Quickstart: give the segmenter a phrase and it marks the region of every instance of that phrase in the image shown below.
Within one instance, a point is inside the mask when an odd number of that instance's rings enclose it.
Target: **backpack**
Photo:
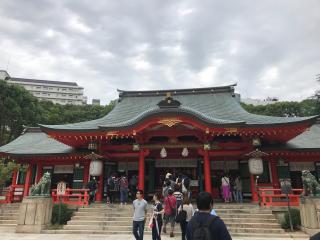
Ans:
[[[121,178],[120,183],[121,190],[122,189],[127,189],[128,187],[128,182],[126,178]]]
[[[111,178],[109,178],[108,181],[108,185],[110,186],[110,190],[114,190],[115,186],[114,180]]]
[[[183,209],[183,205],[182,203],[181,209],[178,213],[175,219],[176,222],[179,223],[185,222],[187,218],[187,214],[186,210]]]
[[[171,205],[172,204],[170,200],[170,198],[168,195],[167,200],[170,210],[170,216],[174,216],[175,217],[177,213],[177,211],[176,207]]]
[[[211,233],[209,228],[212,223],[213,222],[219,217],[210,215],[210,219],[209,217],[208,221],[204,221],[200,223],[197,219],[192,219],[191,222],[191,228],[193,233],[193,237],[192,240],[211,240]]]

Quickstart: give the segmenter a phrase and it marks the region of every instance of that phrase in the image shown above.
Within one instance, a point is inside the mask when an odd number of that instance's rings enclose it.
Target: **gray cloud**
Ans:
[[[157,89],[216,86],[238,82],[237,90],[244,96],[263,98],[270,96],[277,96],[284,100],[301,100],[312,95],[316,87],[315,75],[319,73],[320,65],[320,17],[318,13],[320,1],[312,0],[302,3],[298,0],[268,1],[259,2],[251,1],[190,1],[148,1],[144,0],[132,1],[127,0],[111,1],[66,1],[36,0],[32,1],[14,0],[3,0],[0,4],[0,69],[5,69],[10,59],[9,72],[11,76],[68,81],[77,81],[84,89],[89,98],[101,98],[104,103],[117,97],[116,89]]]

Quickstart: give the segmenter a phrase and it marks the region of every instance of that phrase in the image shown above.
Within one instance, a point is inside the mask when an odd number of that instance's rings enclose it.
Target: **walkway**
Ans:
[[[99,235],[93,234],[95,235],[73,234],[58,234],[59,238],[65,240],[89,240],[87,239],[94,240],[124,240],[122,239],[130,240],[134,240],[134,237],[131,235]],[[54,234],[25,234],[5,233],[1,233],[1,240],[40,240],[46,239],[47,240],[56,240],[58,235]],[[250,238],[240,237],[236,237],[232,239],[235,240],[270,240],[270,238]],[[162,240],[180,240],[182,236],[179,236],[172,238],[163,235]],[[144,237],[145,240],[150,240],[152,239],[150,235]],[[308,240],[308,238],[303,239],[301,238],[292,238],[298,240]],[[283,238],[272,238],[272,240],[283,240]]]

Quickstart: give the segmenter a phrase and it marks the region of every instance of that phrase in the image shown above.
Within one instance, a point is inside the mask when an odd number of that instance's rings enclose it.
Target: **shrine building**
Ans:
[[[52,175],[52,189],[61,180],[67,182],[67,187],[76,189],[83,188],[92,176],[96,176],[98,180],[97,200],[101,201],[105,196],[105,181],[112,174],[126,174],[129,179],[134,175],[138,176],[138,187],[148,193],[161,192],[163,181],[167,172],[177,175],[181,173],[191,178],[191,190],[195,193],[204,190],[212,193],[218,199],[222,175],[225,171],[232,175],[240,174],[242,180],[244,196],[256,200],[255,176],[249,172],[248,161],[248,154],[255,151],[263,153],[263,172],[257,180],[258,187],[279,188],[279,180],[290,178],[293,188],[302,188],[301,170],[307,169],[320,178],[320,126],[316,116],[306,117],[275,117],[252,114],[243,109],[237,95],[234,91],[235,85],[218,87],[168,90],[144,91],[119,91],[119,97],[113,110],[102,118],[90,121],[60,125],[40,125],[36,128],[26,128],[18,138],[0,148],[0,155],[28,165],[26,172],[14,172],[11,185],[21,185],[23,194],[27,197],[31,185],[39,181],[43,173],[49,171]]]

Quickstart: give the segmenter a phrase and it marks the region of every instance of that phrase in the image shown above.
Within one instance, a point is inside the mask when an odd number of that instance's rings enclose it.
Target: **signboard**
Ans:
[[[194,187],[198,187],[199,185],[199,180],[190,180],[190,186]]]
[[[57,193],[58,197],[60,195],[64,195],[66,192],[66,183],[62,181],[58,183],[57,186]]]
[[[195,159],[157,159],[155,162],[155,167],[158,168],[196,168],[198,163],[199,162]]]
[[[292,189],[291,180],[289,179],[281,179],[280,181],[280,185],[282,194],[290,194],[292,193]]]
[[[73,173],[74,166],[72,165],[55,165],[54,168],[54,173],[57,174],[62,174]]]

